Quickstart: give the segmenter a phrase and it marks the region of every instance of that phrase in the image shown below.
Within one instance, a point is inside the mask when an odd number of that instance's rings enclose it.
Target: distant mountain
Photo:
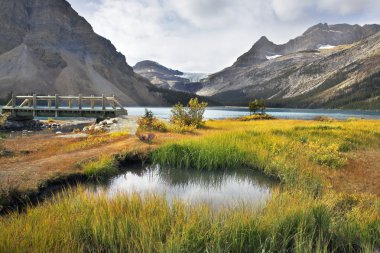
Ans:
[[[149,79],[152,84],[159,88],[194,93],[203,87],[199,80],[207,77],[207,74],[197,73],[185,73],[178,70],[174,70],[166,67],[156,62],[152,61],[146,60],[137,63],[133,68],[135,72],[148,79]]]
[[[367,25],[363,26],[342,24],[336,25],[319,24],[310,28],[302,35],[282,45],[277,45],[263,37],[255,43],[251,50],[239,57],[233,65],[202,80],[203,87],[196,94],[208,96],[221,103],[228,105],[243,105],[253,98],[268,98],[270,105],[279,106],[297,107],[362,108],[380,109],[380,25]]]
[[[152,90],[153,86],[145,79],[134,73],[132,68],[127,64],[124,56],[116,50],[110,41],[94,33],[89,23],[75,12],[66,0],[0,0],[0,99],[4,100],[11,91],[18,94],[34,93],[41,94],[81,94],[108,95],[115,94],[121,102],[127,105],[161,105],[166,104],[160,93]]]

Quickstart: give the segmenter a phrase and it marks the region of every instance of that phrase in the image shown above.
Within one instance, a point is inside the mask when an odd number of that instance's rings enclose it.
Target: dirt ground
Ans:
[[[349,154],[348,161],[347,165],[343,168],[338,170],[333,171],[328,177],[330,180],[332,187],[336,190],[340,192],[357,193],[370,193],[375,195],[380,196],[380,150],[379,149],[375,150],[360,150]]]

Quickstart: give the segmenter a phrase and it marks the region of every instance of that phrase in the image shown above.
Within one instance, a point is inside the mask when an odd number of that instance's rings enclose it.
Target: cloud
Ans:
[[[340,23],[362,23],[380,21],[376,10],[380,10],[378,0],[233,0],[88,0],[69,0],[75,9],[90,22],[97,33],[111,40],[118,50],[125,55],[129,64],[133,65],[139,61],[147,59],[157,61],[166,66],[184,71],[193,71],[211,73],[222,69],[232,64],[236,58],[249,49],[257,39],[264,35],[277,43],[282,43],[302,33],[310,26],[319,22]]]
[[[303,19],[314,19],[317,17],[325,17],[330,15],[335,16],[341,16],[341,17],[353,15],[370,16],[376,15],[380,9],[380,1],[376,0],[304,0],[303,1],[299,0],[272,0],[272,6],[274,11],[276,15],[280,20],[287,21],[291,21]]]

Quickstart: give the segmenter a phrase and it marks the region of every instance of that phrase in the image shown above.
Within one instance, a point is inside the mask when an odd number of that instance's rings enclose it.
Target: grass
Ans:
[[[333,195],[315,199],[302,192],[276,192],[263,209],[253,209],[245,205],[233,210],[225,209],[218,212],[211,209],[206,205],[190,206],[178,201],[171,204],[161,197],[156,196],[120,195],[110,198],[104,193],[92,194],[80,188],[76,190],[70,190],[41,205],[22,214],[15,213],[7,217],[0,217],[0,252],[24,252],[27,248],[29,252],[203,252],[372,252],[380,242],[379,200],[358,196]]]
[[[87,162],[82,165],[80,165],[84,174],[85,175],[90,179],[91,179],[99,180],[107,176],[113,175],[117,173],[118,171],[118,167],[117,163],[113,157],[103,156],[99,159],[95,159],[97,160]]]
[[[235,129],[220,133],[220,132],[198,139],[177,141],[163,145],[153,153],[153,162],[175,167],[212,170],[219,169],[235,169],[243,167],[258,169],[270,176],[277,177],[290,186],[299,186],[304,189],[308,188],[315,192],[320,191],[324,183],[321,171],[332,169],[339,169],[347,163],[347,152],[368,147],[380,147],[379,127],[377,122],[368,123],[359,121],[321,123],[312,121],[304,125],[300,124],[294,126],[292,120],[287,124],[283,120],[281,125],[268,123],[262,121],[256,124],[244,123],[234,123]],[[213,121],[208,123],[208,127],[212,128],[225,129],[229,121]]]
[[[21,214],[15,213],[0,217],[0,252],[23,252],[27,250],[33,252],[258,252],[375,252],[380,246],[380,201],[377,196],[366,194],[347,194],[335,192],[329,184],[328,176],[345,167],[352,152],[380,148],[380,122],[375,120],[335,121],[304,121],[282,120],[245,122],[244,121],[207,121],[205,128],[197,130],[191,135],[158,134],[157,147],[150,154],[153,161],[161,164],[202,171],[232,169],[247,167],[263,171],[267,175],[281,179],[286,187],[274,191],[272,198],[261,208],[255,208],[242,204],[233,209],[214,210],[206,205],[189,206],[179,201],[168,203],[162,196],[119,195],[111,197],[104,193],[92,193],[80,187],[74,190],[68,190],[48,201]],[[116,158],[104,157],[81,164],[81,170],[91,179],[117,173]],[[167,140],[162,137],[167,135],[171,137]]]

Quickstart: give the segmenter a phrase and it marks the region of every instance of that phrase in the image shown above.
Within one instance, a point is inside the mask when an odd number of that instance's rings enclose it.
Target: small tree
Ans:
[[[256,99],[253,100],[249,102],[249,107],[250,115],[254,114],[258,111],[260,107],[259,103],[260,102]]]
[[[200,102],[199,103],[198,98],[192,98],[188,103],[186,107],[185,107],[180,103],[176,104],[172,109],[171,112],[172,114],[170,119],[172,124],[183,126],[193,126],[197,128],[201,126],[203,123],[203,116],[205,111],[208,104],[205,102]]]
[[[266,100],[264,99],[260,99],[259,102],[259,107],[261,111],[262,114],[265,114],[266,106]]]
[[[137,122],[139,127],[138,126],[138,130],[149,131],[156,131],[165,132],[167,131],[167,127],[165,123],[157,119],[154,115],[152,111],[145,109],[145,113],[143,117],[139,118]]]
[[[265,114],[266,106],[266,100],[264,99],[255,99],[250,102],[249,103],[249,107],[250,115],[255,114],[256,114],[257,111],[261,110],[261,113],[264,114]]]

